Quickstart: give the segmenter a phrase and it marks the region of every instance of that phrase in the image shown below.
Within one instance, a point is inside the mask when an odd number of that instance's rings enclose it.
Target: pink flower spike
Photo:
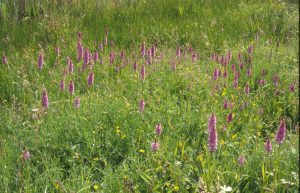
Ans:
[[[156,125],[156,133],[158,136],[161,135],[163,129],[161,124],[157,124],[159,125]]]
[[[246,72],[247,77],[251,77],[252,73],[252,72],[251,68],[248,68]]]
[[[135,61],[133,65],[133,70],[136,71],[137,69],[137,62]]]
[[[2,59],[2,63],[6,65],[8,64],[6,55],[3,53]]]
[[[272,154],[272,145],[270,139],[267,139],[266,143],[265,144],[265,148],[266,152],[270,154],[271,152]]]
[[[42,52],[39,53],[38,62],[38,69],[41,70],[42,70],[44,62],[44,57]]]
[[[228,123],[232,122],[233,116],[232,112],[231,114],[230,112],[227,117],[227,119]]]
[[[22,153],[22,157],[21,155],[23,162],[24,162],[28,161],[31,155],[29,151],[28,150],[24,150]]]
[[[115,54],[112,50],[110,53],[110,64],[112,64],[114,62],[115,58]]]
[[[144,111],[145,107],[145,103],[143,99],[141,101],[140,99],[139,106],[139,110],[142,114]]]
[[[77,58],[78,62],[82,60],[83,54],[83,47],[80,40],[79,42],[78,40],[77,47]]]
[[[275,137],[275,139],[278,144],[282,144],[285,138],[286,133],[286,129],[285,120],[281,120],[280,125],[278,129],[277,133]]]
[[[49,107],[48,94],[47,90],[45,89],[43,89],[42,94],[42,107],[44,108],[48,108]]]
[[[72,79],[69,84],[69,91],[70,95],[73,95],[74,93],[75,87],[74,82]]]
[[[196,62],[197,58],[197,53],[195,52],[193,52],[192,57],[192,62]]]
[[[291,93],[295,92],[295,83],[294,82],[290,84],[289,88],[290,92],[293,92]]]
[[[146,53],[145,54],[146,49],[145,46],[145,42],[142,42],[141,47],[141,56],[144,57]]]
[[[215,115],[213,114],[212,113],[209,119],[208,126],[208,147],[210,152],[213,152],[217,150],[218,137],[217,132],[216,126],[217,120]]]
[[[88,86],[92,86],[94,82],[94,74],[95,73],[91,72],[90,73],[87,80]]]
[[[152,142],[151,144],[151,148],[153,151],[157,151],[159,149],[160,145],[159,143],[155,141],[156,142]]]
[[[226,109],[228,108],[228,103],[226,98],[224,98],[223,104],[223,108]]]
[[[245,88],[244,89],[246,95],[249,95],[250,93],[250,88],[249,84],[246,84]]]
[[[99,59],[99,55],[97,51],[95,51],[94,56],[94,60],[96,63]]]
[[[242,166],[244,165],[246,161],[245,156],[241,155],[238,159],[239,165]]]
[[[144,81],[145,80],[146,72],[145,73],[146,70],[144,64],[141,68],[141,80]]]
[[[60,90],[63,91],[64,91],[65,87],[65,82],[63,78],[60,83]]]
[[[77,96],[74,101],[74,106],[75,108],[79,108],[80,106],[80,97]]]
[[[68,65],[68,70],[71,75],[74,71],[74,65],[71,60]]]

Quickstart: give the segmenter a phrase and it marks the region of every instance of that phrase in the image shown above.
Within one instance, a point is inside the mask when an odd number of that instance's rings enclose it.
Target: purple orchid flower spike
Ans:
[[[213,114],[212,114],[209,119],[208,126],[208,147],[210,152],[213,152],[217,150],[218,137],[217,132],[216,126],[217,120],[216,116]]]

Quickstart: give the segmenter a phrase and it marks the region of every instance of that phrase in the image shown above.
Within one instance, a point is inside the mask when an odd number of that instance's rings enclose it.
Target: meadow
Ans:
[[[19,9],[21,1],[0,0],[0,192],[6,193],[19,192],[113,192],[213,192],[299,192],[299,2],[291,0],[212,0],[65,0],[46,0],[42,1],[28,0],[21,15]]]

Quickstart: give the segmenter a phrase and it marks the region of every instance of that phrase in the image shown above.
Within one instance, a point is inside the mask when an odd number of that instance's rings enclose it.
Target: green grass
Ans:
[[[56,1],[43,1],[39,9],[37,5],[27,7],[25,17],[21,22],[17,20],[15,9],[11,1],[1,1],[0,34],[0,52],[7,56],[8,64],[0,64],[0,192],[202,192],[220,192],[224,187],[231,187],[233,192],[297,192],[299,185],[299,100],[299,56],[298,37],[299,3],[291,1],[206,1],[202,0],[118,1],[92,1],[76,0],[60,4]],[[77,32],[82,31],[84,48],[89,47],[92,52],[96,51],[100,42],[104,40],[106,27],[108,31],[108,40],[114,42],[114,46],[108,44],[100,54],[104,64],[97,63],[83,72],[78,72],[83,63],[76,60]],[[207,146],[208,138],[207,126],[209,116],[213,113],[217,115],[218,148],[216,152],[210,153]],[[140,56],[140,45],[144,40],[148,47],[156,43],[157,49],[153,64],[145,65],[145,59]],[[69,74],[65,77],[66,89],[63,93],[59,88],[68,55],[74,63],[74,74]],[[283,145],[278,145],[274,139],[282,118],[286,121],[287,133]],[[234,56],[227,67],[210,59],[212,53],[225,56],[230,50]],[[41,95],[44,88],[49,92],[49,109],[41,107]],[[215,68],[228,71],[228,78],[211,79]],[[235,63],[240,76],[238,88],[233,87],[234,75],[230,66]],[[41,50],[46,57],[43,70],[37,68],[38,55]],[[267,138],[271,139],[274,151],[270,154],[265,153],[264,144]],[[127,65],[116,72],[116,68],[125,63],[119,59],[120,50],[125,50]],[[191,44],[199,59],[194,64],[187,50]],[[87,86],[87,76],[92,71],[96,74],[93,86]],[[75,95],[69,96],[68,86],[70,80],[75,80]],[[118,56],[115,63],[109,65],[109,53],[114,50]],[[163,131],[161,136],[155,135],[155,125],[162,123]],[[159,151],[152,151],[150,145],[156,139],[160,145]],[[183,56],[179,59],[175,57],[177,44],[181,46]],[[223,109],[224,98],[233,103],[232,109]],[[140,71],[142,65],[146,66],[146,79],[142,82]],[[143,98],[146,104],[144,113],[139,112],[139,102]],[[28,161],[22,161],[21,156],[26,149],[31,155]],[[81,103],[79,108],[74,108],[74,98],[80,95]],[[250,96],[244,95],[244,88],[247,83],[251,87]],[[238,163],[238,157],[245,155],[246,162],[242,167]],[[245,65],[243,69],[239,69],[238,52]],[[172,70],[170,64],[172,60],[178,62],[176,70]],[[254,45],[253,55],[246,52],[250,44]],[[273,84],[274,75],[279,75],[278,87]],[[227,123],[227,115],[233,112],[233,122]],[[290,91],[289,87],[294,81],[296,85],[295,93]],[[53,50],[57,45],[61,51],[59,58]],[[247,68],[252,68],[252,77],[246,77]],[[138,64],[138,71],[131,69],[135,60]],[[267,80],[264,86],[257,84],[262,79]],[[281,92],[278,96],[274,94],[277,88]],[[253,62],[247,61],[250,56]],[[266,75],[261,74],[266,69]]]

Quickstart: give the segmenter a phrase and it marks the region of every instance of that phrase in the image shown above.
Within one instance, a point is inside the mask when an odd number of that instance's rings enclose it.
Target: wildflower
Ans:
[[[226,98],[224,98],[223,104],[223,108],[226,109],[228,108],[228,103]]]
[[[248,50],[248,54],[252,54],[253,52],[253,48],[254,48],[252,44],[250,46],[249,44]]]
[[[139,111],[142,113],[143,112],[145,107],[145,103],[143,99],[141,99],[139,103]]]
[[[90,61],[90,53],[88,48],[86,48],[85,51],[83,58],[84,56],[83,60],[84,58],[84,65],[87,65]]]
[[[69,84],[69,92],[72,96],[74,94],[75,84],[74,86],[74,82],[72,79]]]
[[[225,186],[220,186],[221,191],[218,193],[224,193],[233,191],[232,190],[232,189],[229,185],[228,187],[224,185]]]
[[[240,157],[239,155],[238,161],[240,166],[243,166],[244,165],[246,161],[245,156],[241,155]]]
[[[95,73],[91,72],[88,77],[87,82],[89,86],[93,85],[94,81],[94,74]]]
[[[156,48],[154,44],[151,48],[151,57],[154,57]]]
[[[110,53],[110,64],[112,64],[114,62],[115,58],[115,54],[112,50]]]
[[[41,52],[39,53],[38,62],[38,69],[41,70],[42,70],[44,61],[43,57],[43,53]]]
[[[144,57],[145,55],[145,48],[146,50],[145,46],[145,42],[142,42],[141,47],[141,56]]]
[[[229,123],[232,122],[233,116],[232,112],[231,114],[230,112],[227,117],[227,120]]]
[[[235,72],[236,70],[236,65],[234,64],[232,64],[231,67],[232,72]]]
[[[99,186],[96,184],[93,185],[93,190],[96,191],[99,189]]]
[[[265,79],[260,79],[259,81],[259,85],[263,85],[261,86],[265,85],[266,82]]]
[[[290,84],[289,88],[290,92],[295,92],[295,83],[294,82]]]
[[[83,47],[80,41],[78,41],[77,46],[77,58],[78,62],[81,61],[81,60],[83,56]]]
[[[224,70],[223,77],[226,78],[227,78],[227,72],[228,71]]]
[[[237,57],[240,62],[242,59],[242,55],[239,51],[238,56],[239,57]]]
[[[147,65],[152,64],[152,58],[148,52],[148,55],[146,57],[146,64],[149,64]]]
[[[80,97],[77,96],[74,101],[74,106],[77,108],[81,107],[80,106]]]
[[[125,53],[123,49],[120,54],[120,58],[122,61],[125,57]]]
[[[213,76],[213,79],[216,80],[219,78],[220,72],[218,68],[215,68]]]
[[[229,63],[232,59],[232,52],[229,50],[227,54],[227,59]]]
[[[216,116],[213,114],[212,114],[209,119],[208,126],[208,143],[209,149],[212,153],[213,152],[217,150],[217,143],[218,139],[216,125],[217,119],[216,121]]]
[[[177,192],[179,191],[179,186],[175,185],[177,186],[174,186],[174,191]]]
[[[145,150],[144,149],[140,149],[139,152],[141,153],[145,153]]]
[[[265,144],[265,149],[267,153],[271,153],[272,151],[272,145],[270,140],[268,138]]]
[[[236,75],[234,78],[234,85],[233,83],[234,88],[237,88],[238,86],[238,79]]]
[[[65,88],[65,82],[63,78],[60,83],[60,89],[62,92]]]
[[[151,143],[151,148],[153,151],[157,151],[159,149],[160,145],[157,141],[155,141]]]
[[[197,53],[195,52],[193,52],[192,57],[192,62],[196,62],[197,58]]]
[[[239,65],[240,69],[242,70],[244,66],[244,63],[242,61]]]
[[[48,94],[46,89],[43,89],[42,96],[42,107],[47,108],[49,107]]]
[[[156,126],[156,133],[157,135],[161,135],[163,128],[162,130],[162,126],[163,125],[159,124],[157,125]]]
[[[29,151],[27,150],[25,150],[23,151],[21,156],[23,161],[26,162],[28,159],[29,161],[29,159],[31,155]]]
[[[281,120],[280,125],[278,129],[277,133],[275,137],[275,139],[278,144],[282,144],[285,138],[286,128],[285,121],[283,120]]]
[[[74,65],[70,59],[70,62],[68,64],[68,69],[69,73],[73,73],[74,69]]]
[[[145,67],[144,64],[141,68],[141,80],[145,80]]]
[[[252,72],[251,68],[248,68],[246,72],[247,77],[251,77],[252,73]]]
[[[133,65],[133,70],[136,71],[137,69],[137,62],[135,61]]]
[[[246,95],[249,95],[250,91],[250,87],[249,84],[246,84],[246,85],[244,89]]]
[[[224,56],[221,56],[220,63],[224,66],[228,65],[227,64]]]
[[[94,60],[95,62],[99,60],[99,55],[97,51],[95,51],[94,56]]]
[[[8,64],[6,55],[3,53],[2,59],[2,63],[6,65],[7,64]]]
[[[64,78],[65,77],[66,77],[68,73],[69,72],[65,69],[64,69],[62,74]]]
[[[81,41],[82,39],[82,34],[79,30],[77,33],[78,41]]]

